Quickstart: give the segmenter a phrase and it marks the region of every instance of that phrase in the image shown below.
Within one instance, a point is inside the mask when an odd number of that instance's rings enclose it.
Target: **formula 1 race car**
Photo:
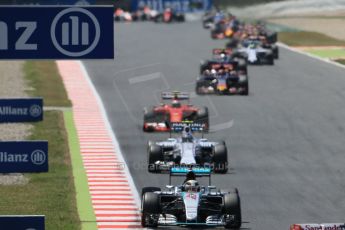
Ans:
[[[158,106],[148,107],[144,107],[143,131],[148,132],[161,131],[170,131],[170,123],[178,123],[184,121],[193,121],[197,123],[202,124],[204,131],[208,131],[209,127],[209,115],[207,107],[197,107],[190,104],[189,101],[189,94],[181,92],[163,92],[161,96],[162,100],[162,104]],[[164,103],[164,100],[172,100],[171,104]],[[182,104],[181,102],[187,100],[188,102],[187,104]]]
[[[197,79],[196,86],[196,94],[207,94],[230,95],[249,95],[249,83],[247,75],[241,75],[235,72],[230,74],[224,73],[226,74],[218,74],[214,75],[212,74],[206,75],[202,75]]]
[[[241,43],[241,47],[237,49],[236,50],[237,53],[241,54],[241,56],[247,60],[249,64],[264,64],[273,65],[275,57],[273,52],[271,49],[265,48],[262,45],[261,41],[249,39],[246,40],[245,40]]]
[[[182,13],[177,12],[171,9],[172,8],[168,8],[163,11],[165,12],[159,13],[153,17],[153,21],[156,22],[162,22],[166,23],[177,22],[184,22],[185,20],[185,15]]]
[[[247,64],[246,59],[242,57],[241,53],[237,53],[235,52],[231,49],[213,49],[213,56],[211,60],[202,61],[200,65],[200,74],[203,74],[205,70],[209,70],[216,69],[214,70],[223,69],[227,69],[231,71],[234,70],[239,71],[243,74],[247,74]]]
[[[209,178],[209,186],[200,186],[196,177],[210,177],[210,169],[196,168],[191,170],[186,168],[172,168],[170,173],[168,189],[164,191],[156,187],[146,187],[142,189],[142,203],[141,201],[142,212],[141,223],[143,227],[151,228],[155,228],[159,226],[192,226],[201,228],[206,227],[213,227],[222,226],[227,229],[240,229],[242,223],[240,197],[237,189],[221,190],[217,191],[215,186],[211,186]],[[175,186],[171,185],[171,178],[174,176],[186,176],[185,182],[181,185]]]
[[[226,173],[228,170],[228,163],[227,148],[224,141],[210,141],[205,138],[197,138],[192,135],[192,132],[199,131],[199,133],[203,129],[201,124],[191,123],[173,123],[171,130],[177,132],[182,132],[182,136],[175,138],[171,137],[165,140],[159,141],[148,141],[148,168],[149,172],[159,172],[170,169],[172,167],[177,165],[199,166],[204,166],[211,167],[215,173]]]
[[[345,230],[345,223],[325,223],[321,224],[294,224],[290,226],[290,230]]]

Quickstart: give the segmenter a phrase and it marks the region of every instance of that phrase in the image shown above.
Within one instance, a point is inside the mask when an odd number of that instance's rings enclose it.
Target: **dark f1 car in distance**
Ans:
[[[153,17],[153,21],[156,22],[162,22],[166,23],[177,22],[184,22],[185,20],[185,15],[182,13],[180,13],[170,8],[168,8],[163,11],[164,12],[159,13]]]
[[[198,107],[194,106],[189,103],[189,94],[181,92],[163,92],[161,95],[162,100],[161,104],[157,106],[147,107],[144,108],[143,131],[148,132],[152,132],[157,131],[159,132],[170,131],[170,123],[178,123],[184,121],[193,121],[197,123],[202,124],[205,131],[208,131],[209,127],[209,115],[207,107]],[[166,100],[170,100],[173,101],[169,104],[164,102]],[[188,103],[183,104],[182,101],[188,101]]]
[[[205,226],[213,227],[222,226],[227,229],[240,229],[242,223],[240,197],[237,189],[221,190],[217,191],[215,186],[211,186],[211,179],[208,186],[200,186],[196,177],[211,177],[210,173],[210,169],[204,168],[195,168],[191,170],[187,168],[172,168],[170,172],[169,185],[166,186],[167,190],[163,191],[159,188],[153,187],[146,187],[142,189],[142,215],[141,222],[143,227],[155,228],[159,226],[168,226],[207,227]],[[171,185],[171,178],[175,176],[186,176],[185,182],[181,185],[175,186]]]
[[[235,94],[244,95],[249,95],[249,79],[246,73],[246,69],[239,69],[237,66],[239,62],[232,62],[228,61],[223,63],[209,61],[206,65],[202,65],[201,70],[203,70],[202,74],[197,78],[196,87],[196,94],[208,94],[231,95]]]
[[[206,70],[225,68],[231,70],[240,71],[242,75],[243,74],[247,74],[247,63],[245,58],[239,53],[234,52],[232,49],[214,49],[212,50],[213,56],[211,60],[202,61],[200,65],[200,74],[201,74]]]
[[[172,132],[183,132],[180,136],[175,138],[171,137],[160,141],[148,141],[148,168],[149,172],[159,172],[168,170],[172,167],[181,165],[193,167],[198,166],[212,168],[215,173],[226,173],[228,170],[228,154],[226,145],[224,141],[210,141],[202,136],[202,138],[198,138],[193,135],[193,132],[202,132],[203,128],[203,124],[192,123],[189,122],[185,123],[173,123],[171,128]]]

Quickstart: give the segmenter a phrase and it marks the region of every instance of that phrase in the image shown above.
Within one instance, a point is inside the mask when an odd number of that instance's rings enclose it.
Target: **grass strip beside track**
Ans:
[[[27,61],[24,66],[25,75],[30,87],[34,89],[27,92],[32,96],[44,97],[44,106],[67,107],[72,105],[68,97],[61,78],[59,75],[57,67],[55,61]]]
[[[334,60],[337,62],[341,64],[345,65],[345,59],[337,59],[339,60]]]
[[[82,158],[80,152],[79,143],[75,126],[73,120],[73,115],[72,111],[64,111],[64,117],[65,123],[68,136],[69,147],[71,155],[72,164],[74,179],[77,195],[77,203],[79,216],[81,221],[83,230],[93,230],[97,229],[96,218],[92,206],[91,199],[88,187],[87,181],[87,177],[83,165]]]
[[[337,49],[306,49],[305,51],[314,55],[324,58],[329,58],[333,59],[344,58],[345,56],[345,49],[343,48],[339,48]]]
[[[339,40],[328,36],[321,33],[315,32],[301,31],[297,31],[299,32],[279,32],[278,36],[278,40],[281,42],[286,44],[290,46],[345,46],[345,41]]]
[[[0,215],[36,215],[38,214],[46,216],[46,229],[53,230],[75,230],[80,229],[80,221],[78,216],[73,179],[72,170],[64,121],[62,113],[57,111],[50,111],[45,113],[45,117],[43,122],[35,123],[30,138],[32,140],[48,140],[49,144],[49,173],[25,174],[29,181],[27,185],[3,186],[0,187]]]

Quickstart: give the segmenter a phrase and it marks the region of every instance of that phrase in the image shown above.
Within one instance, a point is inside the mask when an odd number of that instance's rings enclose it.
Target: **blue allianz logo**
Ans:
[[[76,7],[54,6],[19,6],[15,7],[7,6],[0,6],[0,59],[114,59],[114,44],[113,7],[93,6]]]
[[[31,153],[31,162],[36,165],[41,165],[45,163],[46,161],[46,153],[44,151],[40,150],[36,150]]]
[[[35,104],[31,106],[29,110],[29,114],[33,117],[36,117],[34,118],[41,116],[42,114],[42,107],[39,105]]]
[[[97,19],[91,12],[86,9],[80,8],[71,8],[61,11],[54,19],[51,28],[51,37],[55,48],[65,55],[73,57],[77,57],[85,55],[89,53],[95,49],[99,42],[100,38],[100,25]],[[91,30],[95,31],[94,32],[94,36],[90,36]],[[77,47],[81,50],[75,51],[75,47]]]

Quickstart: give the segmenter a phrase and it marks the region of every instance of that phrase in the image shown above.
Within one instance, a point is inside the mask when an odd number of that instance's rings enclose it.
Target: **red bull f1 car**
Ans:
[[[170,131],[171,123],[179,123],[185,121],[192,121],[196,123],[202,124],[205,131],[208,131],[209,127],[209,115],[207,107],[198,107],[194,106],[189,103],[189,94],[180,92],[163,92],[161,96],[162,100],[161,104],[157,106],[147,107],[144,108],[143,131],[146,132],[161,132]],[[166,100],[171,100],[171,103],[165,103]],[[184,101],[188,101],[188,103],[181,103]]]

